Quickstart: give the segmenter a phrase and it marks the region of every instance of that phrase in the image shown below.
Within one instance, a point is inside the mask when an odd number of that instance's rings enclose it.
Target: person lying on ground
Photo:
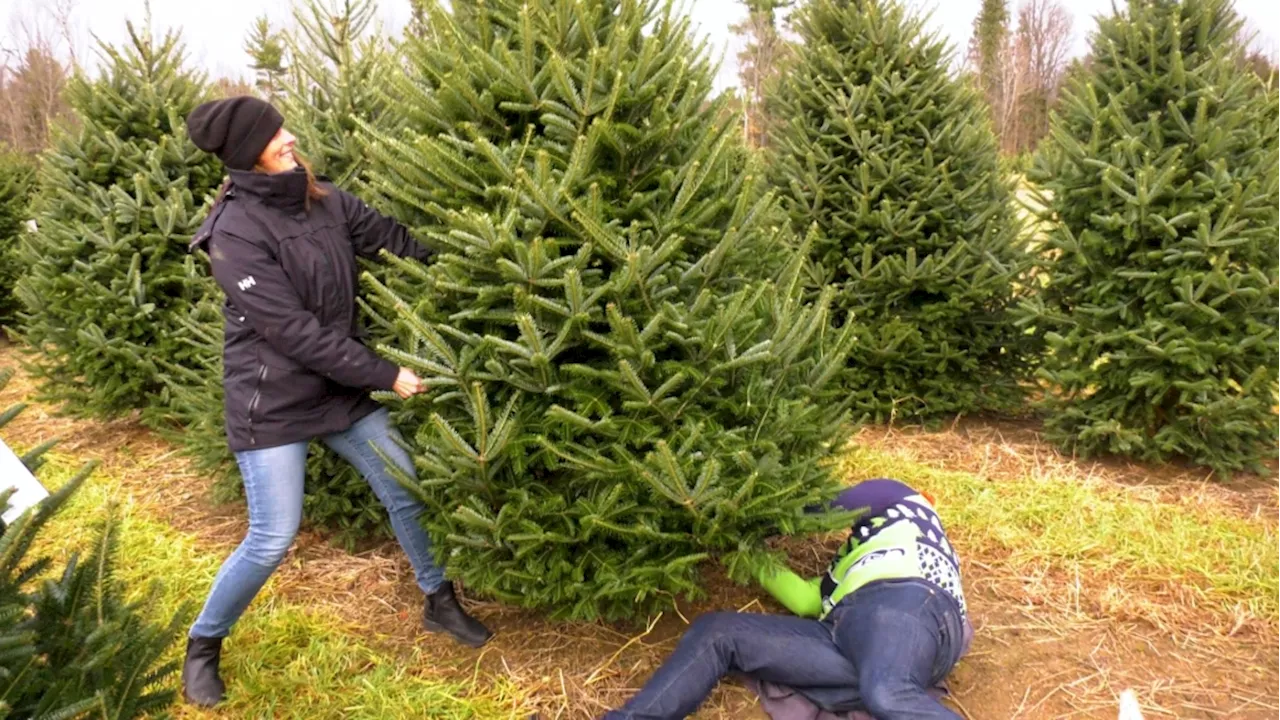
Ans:
[[[870,479],[844,491],[832,503],[837,509],[861,511],[825,574],[809,581],[782,567],[768,567],[758,573],[762,586],[798,617],[729,612],[707,613],[696,618],[669,657],[636,695],[621,708],[606,714],[604,720],[659,720],[683,718],[693,713],[725,675],[744,674],[775,719],[799,717],[849,718],[869,715],[880,720],[943,718],[956,720],[960,717],[939,702],[937,687],[968,649],[973,634],[965,606],[957,555],[930,500],[906,484],[892,479]]]
[[[229,179],[191,245],[208,249],[213,276],[225,293],[224,376],[226,433],[243,478],[249,518],[248,535],[224,563],[190,632],[183,672],[184,696],[191,703],[208,707],[222,701],[226,688],[219,674],[222,641],[285,556],[300,526],[308,444],[317,437],[359,470],[389,513],[394,534],[411,561],[418,586],[427,595],[422,619],[428,631],[443,631],[474,648],[486,643],[492,633],[463,610],[442,571],[419,520],[426,507],[398,482],[384,457],[411,479],[416,471],[386,410],[368,396],[371,390],[393,390],[404,399],[427,389],[414,371],[386,361],[364,345],[356,314],[357,256],[375,258],[381,250],[427,263],[431,255],[398,223],[375,212],[357,198],[315,177],[295,149],[295,137],[283,127],[282,115],[268,103],[247,95],[202,104],[187,119],[189,136],[200,149],[217,155],[229,170]]]

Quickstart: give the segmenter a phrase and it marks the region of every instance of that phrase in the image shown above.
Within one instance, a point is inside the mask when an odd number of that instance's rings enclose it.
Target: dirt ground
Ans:
[[[1183,624],[1162,626],[1121,618],[1071,589],[1080,579],[1051,576],[1021,577],[1003,570],[1000,557],[965,556],[966,596],[977,633],[973,648],[950,678],[953,706],[967,718],[1116,718],[1119,692],[1134,689],[1148,718],[1276,718],[1280,673],[1275,626],[1246,622],[1225,632],[1191,617]],[[470,600],[472,610],[499,633],[483,651],[470,651],[419,630],[420,599],[407,564],[394,544],[382,544],[351,555],[331,546],[323,534],[305,530],[276,580],[287,597],[332,608],[392,650],[416,645],[457,677],[506,676],[537,697],[543,718],[592,718],[634,690],[671,649],[688,620],[709,609],[781,611],[759,593],[712,576],[707,599],[686,603],[646,625],[548,622],[536,613]],[[37,404],[6,429],[7,438],[25,444],[62,436],[59,452],[98,459],[126,481],[128,491],[178,529],[196,535],[214,552],[229,552],[246,530],[242,506],[212,504],[208,499],[208,479],[191,474],[173,448],[133,422],[91,423],[61,418]],[[1039,442],[1034,422],[1006,423],[976,419],[932,433],[874,428],[859,433],[858,442],[895,451],[910,445],[915,460],[934,466],[983,474],[994,479],[1028,470],[1048,458],[1070,463]],[[1277,518],[1275,474],[1209,486],[1194,469],[1171,467],[1155,469],[1129,463],[1079,463],[1080,471],[1103,473],[1117,482],[1152,485],[1169,494],[1208,492],[1246,516]],[[698,718],[763,718],[744,688],[725,684],[700,712]],[[0,409],[26,397],[31,385],[20,374],[0,396]],[[0,369],[17,365],[14,350],[0,345]],[[812,545],[806,553],[819,559],[824,549]]]

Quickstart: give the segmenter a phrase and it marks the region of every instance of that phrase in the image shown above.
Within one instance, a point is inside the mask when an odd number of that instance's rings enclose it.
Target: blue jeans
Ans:
[[[189,633],[191,637],[224,638],[286,554],[294,540],[301,522],[308,442],[235,453],[244,484],[249,516],[248,535],[220,568],[204,606]],[[393,531],[411,561],[419,587],[430,595],[444,582],[444,574],[434,558],[428,536],[418,522],[425,506],[393,477],[375,446],[409,477],[415,476],[412,460],[398,443],[400,436],[391,425],[388,410],[381,409],[356,422],[349,430],[324,437],[322,441],[359,470],[389,513]]]
[[[692,714],[725,675],[735,673],[794,688],[830,711],[864,710],[880,720],[936,719],[959,720],[959,716],[926,692],[948,675],[963,651],[964,624],[955,601],[930,583],[909,580],[873,583],[845,597],[824,621],[787,616],[725,612],[709,613],[696,618],[673,652],[639,692],[619,710],[605,714],[606,720],[660,720],[682,718]]]

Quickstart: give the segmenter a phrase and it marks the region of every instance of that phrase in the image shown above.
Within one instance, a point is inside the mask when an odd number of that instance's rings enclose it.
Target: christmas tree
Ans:
[[[811,247],[815,283],[839,287],[836,306],[852,315],[858,339],[845,380],[858,419],[912,421],[1015,405],[1027,359],[1027,340],[1008,315],[1029,258],[1019,245],[1019,224],[1010,202],[1010,179],[1002,172],[985,104],[968,82],[950,76],[948,48],[900,4],[888,0],[814,0],[799,11],[793,25],[803,41],[770,92],[770,116],[779,118],[770,141],[773,174],[796,229],[817,228],[818,238]]]
[[[43,455],[55,445],[57,441],[49,441],[36,447],[29,449],[19,459],[28,470],[34,473],[43,465],[44,461]],[[0,430],[3,430],[6,425],[11,422],[27,408],[27,404],[21,402],[0,411]],[[3,390],[12,379],[15,373],[12,369],[2,369],[0,373],[0,390]]]
[[[315,171],[345,189],[353,192],[366,160],[362,139],[357,131],[359,122],[374,126],[390,122],[395,114],[381,87],[394,65],[394,55],[386,39],[372,25],[378,5],[372,0],[330,0],[329,4],[309,0],[294,6],[295,26],[282,36],[291,60],[286,88],[280,98],[281,109]]]
[[[16,319],[16,313],[19,307],[13,292],[17,276],[18,261],[15,254],[19,235],[25,231],[24,225],[28,218],[28,203],[34,176],[34,165],[26,156],[0,146],[0,328],[12,326]]]
[[[240,479],[235,469],[235,462],[226,442],[223,401],[223,293],[208,271],[209,263],[207,255],[201,253],[185,258],[184,274],[190,287],[199,289],[199,300],[189,305],[185,314],[174,318],[174,339],[184,347],[185,363],[161,357],[155,359],[163,386],[157,396],[157,401],[142,411],[143,421],[181,449],[197,473],[214,478],[215,499],[223,501],[236,497],[240,491]],[[212,207],[212,196],[205,204]],[[207,215],[207,206],[201,215]]]
[[[272,30],[269,20],[265,15],[257,18],[243,47],[253,61],[250,66],[255,72],[255,85],[265,99],[273,103],[278,101],[286,71],[286,49],[280,33]]]
[[[109,509],[97,529],[92,550],[82,562],[75,554],[59,572],[50,572],[54,561],[48,556],[30,557],[38,534],[81,486],[94,467],[90,463],[55,492],[4,528],[0,537],[0,718],[61,718],[98,717],[116,720],[155,715],[173,701],[176,693],[170,685],[178,665],[161,661],[181,632],[181,611],[166,625],[147,620],[151,609],[146,601],[128,602],[126,588],[115,578],[119,525]],[[28,452],[22,460],[34,471],[45,445]],[[22,410],[21,405],[0,413],[0,430]],[[13,490],[0,491],[0,510],[6,509]],[[12,375],[0,373],[0,389]]]
[[[1044,187],[1044,287],[1036,301],[1027,303],[1028,321],[1045,330],[1050,349],[1040,375],[1050,384],[1048,431],[1057,441],[1079,454],[1118,453],[1156,461],[1181,455],[1219,471],[1255,466],[1265,454],[1274,457],[1276,436],[1277,314],[1277,93],[1251,73],[1239,71],[1236,35],[1240,20],[1226,0],[1134,1],[1122,12],[1101,20],[1093,41],[1089,71],[1074,74],[1030,177]]]
[[[453,575],[480,593],[563,617],[637,616],[699,590],[699,565],[721,552],[736,577],[767,536],[807,531],[832,521],[801,512],[834,490],[825,459],[841,442],[842,396],[832,380],[844,367],[852,333],[831,331],[830,292],[806,305],[801,277],[804,259],[736,131],[742,119],[725,110],[726,96],[710,97],[713,69],[705,42],[694,41],[688,18],[657,0],[495,0],[423,5],[432,32],[406,41],[407,66],[387,86],[408,117],[402,130],[374,134],[370,186],[439,254],[430,268],[400,260],[386,284],[368,279],[381,320],[399,335],[388,355],[418,372],[433,389],[403,406],[416,450],[426,525]]]
[[[123,49],[102,45],[103,71],[96,80],[75,79],[67,93],[81,125],[79,130],[64,132],[44,155],[34,205],[39,230],[24,235],[17,251],[22,273],[15,292],[25,307],[20,327],[34,354],[33,371],[42,381],[45,399],[63,402],[69,411],[108,418],[147,404],[161,385],[154,359],[159,356],[180,365],[188,364],[185,348],[171,339],[176,319],[199,297],[184,273],[186,245],[201,219],[200,205],[221,179],[216,159],[201,154],[184,134],[182,120],[207,91],[202,77],[183,67],[183,51],[177,35],[169,33],[158,41],[128,26],[130,41]]]

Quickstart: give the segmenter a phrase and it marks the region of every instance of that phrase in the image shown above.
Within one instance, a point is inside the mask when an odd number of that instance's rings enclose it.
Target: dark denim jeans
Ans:
[[[964,626],[956,601],[931,584],[919,580],[873,583],[844,598],[824,621],[785,616],[726,612],[708,613],[695,619],[673,653],[624,707],[605,715],[606,720],[661,720],[683,718],[693,713],[726,674],[742,673],[757,679],[792,687],[832,710],[863,709],[880,720],[936,719],[959,720],[959,716],[926,693],[947,675],[964,652]]]

